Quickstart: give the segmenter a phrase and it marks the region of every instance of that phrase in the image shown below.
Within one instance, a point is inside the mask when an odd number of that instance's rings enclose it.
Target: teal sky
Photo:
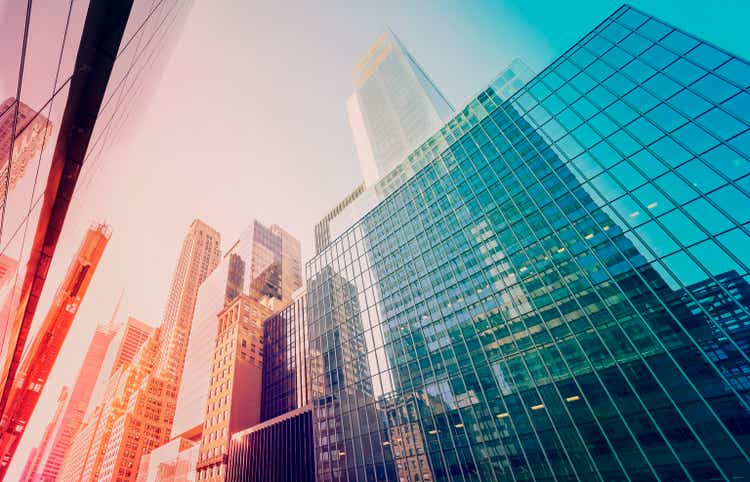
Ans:
[[[193,218],[199,217],[220,231],[224,250],[254,218],[280,225],[301,239],[305,261],[313,254],[313,225],[360,181],[359,165],[346,116],[345,102],[353,89],[352,68],[385,26],[390,26],[450,101],[459,108],[517,56],[538,72],[622,4],[611,1],[542,0],[484,1],[477,0],[425,1],[373,0],[369,2],[346,0],[257,2],[248,0],[196,0],[173,52],[139,119],[111,152],[93,182],[74,201],[40,306],[46,307],[90,219],[105,219],[113,225],[113,236],[16,456],[7,480],[14,480],[53,412],[61,385],[73,382],[96,323],[109,318],[122,288],[126,293],[119,319],[132,315],[154,325],[159,324],[182,238]],[[750,58],[750,44],[747,40],[750,1],[746,0],[633,1],[632,5],[742,57]]]

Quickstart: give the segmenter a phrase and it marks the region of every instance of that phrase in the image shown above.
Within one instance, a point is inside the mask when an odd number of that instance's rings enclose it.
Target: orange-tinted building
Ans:
[[[151,415],[151,406],[144,407],[142,393],[149,383],[157,363],[160,344],[160,331],[157,329],[142,346],[132,364],[121,365],[110,378],[101,404],[96,407],[81,427],[65,459],[58,480],[68,482],[90,482],[109,479],[102,479],[102,473],[111,475],[115,466],[121,468],[125,459],[125,466],[130,453],[124,454],[113,450],[112,438],[119,440],[128,435],[118,427],[130,427],[125,416],[131,413]],[[137,472],[137,464],[130,475],[124,469],[125,480],[133,480]],[[152,418],[157,419],[161,418],[161,412],[157,409]]]
[[[161,327],[163,335],[162,345],[160,351],[159,372],[174,379],[179,387],[199,286],[221,261],[220,234],[201,220],[194,220],[184,241],[172,281],[163,320]]]
[[[112,375],[102,400],[102,408],[92,414],[90,424],[97,426],[87,430],[94,433],[88,448],[86,440],[80,437],[75,452],[72,448],[68,459],[81,458],[65,462],[72,467],[63,474],[65,481],[134,481],[138,474],[141,457],[169,441],[176,401],[199,286],[220,261],[219,233],[200,220],[194,220],[184,241],[172,282],[161,327],[152,334],[132,364],[122,363]]]
[[[128,319],[123,329],[122,338],[116,354],[110,374],[112,374],[123,365],[131,364],[144,343],[153,333],[156,328],[131,316]]]
[[[90,398],[101,369],[103,360],[116,331],[116,327],[108,322],[98,326],[94,333],[75,382],[73,386],[61,417],[55,418],[55,425],[50,428],[50,433],[43,436],[37,456],[37,462],[31,475],[34,481],[53,482],[57,479],[61,465],[76,433],[80,427],[89,404]]]
[[[198,480],[225,481],[230,440],[233,433],[260,423],[263,355],[263,321],[274,313],[258,300],[241,294],[218,315],[218,332],[211,366],[209,392],[197,465]]]
[[[0,423],[0,479],[4,476],[23,433],[37,403],[58,354],[98,265],[111,234],[109,226],[102,224],[94,224],[88,230],[84,239],[70,265],[66,275],[53,299],[52,304],[35,337],[23,359],[12,384]]]

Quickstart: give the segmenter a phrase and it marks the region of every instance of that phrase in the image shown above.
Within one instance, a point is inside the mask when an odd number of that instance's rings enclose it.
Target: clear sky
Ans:
[[[538,71],[618,7],[620,2],[567,0],[461,1],[346,0],[257,2],[248,0],[197,0],[173,52],[140,117],[97,169],[88,171],[70,213],[38,311],[37,322],[42,316],[90,220],[105,220],[112,224],[114,233],[12,465],[7,480],[17,480],[30,449],[38,443],[63,384],[72,384],[96,324],[109,319],[121,289],[126,290],[119,320],[131,315],[155,325],[159,323],[182,239],[192,219],[200,218],[220,231],[225,249],[254,218],[280,225],[301,239],[305,261],[313,254],[313,225],[361,180],[345,110],[345,100],[353,90],[352,67],[386,25],[390,26],[450,101],[459,108],[517,56]],[[745,58],[750,58],[747,30],[750,8],[748,0],[694,1],[661,0],[632,2],[635,6]]]

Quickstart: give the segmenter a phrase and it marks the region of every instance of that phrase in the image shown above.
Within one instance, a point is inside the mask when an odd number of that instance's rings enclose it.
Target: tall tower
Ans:
[[[349,121],[358,155],[364,181],[353,189],[315,225],[316,253],[321,252],[336,235],[335,224],[348,224],[354,208],[355,220],[364,214],[362,205],[375,205],[380,196],[375,187],[384,179],[396,181],[403,177],[403,173],[397,170],[412,152],[443,126],[454,114],[454,109],[392,31],[388,29],[381,34],[353,70],[355,90],[346,103]]]
[[[65,456],[82,422],[89,404],[90,398],[102,367],[102,363],[112,340],[116,332],[116,327],[109,322],[98,326],[93,336],[74,385],[67,405],[60,420],[52,434],[53,438],[51,445],[44,447],[40,444],[38,457],[40,461],[37,473],[42,481],[52,481],[56,480]]]
[[[168,377],[172,378],[177,386],[180,382],[199,286],[219,263],[221,257],[220,250],[220,234],[204,222],[196,219],[192,223],[184,240],[172,281],[163,321],[161,326],[162,338],[158,371]]]
[[[111,475],[123,469],[120,480],[133,480],[137,473],[140,455],[167,441],[169,433],[164,430],[164,384],[160,378],[153,376],[158,359],[161,332],[157,328],[141,347],[132,362],[121,366],[109,379],[102,403],[97,406],[86,419],[75,437],[62,466],[58,480],[66,482],[93,482],[99,480],[108,480]]]
[[[347,110],[366,186],[371,186],[385,175],[411,152],[436,131],[453,115],[453,108],[391,30],[389,29],[380,35],[354,69],[355,91],[347,102]]]
[[[0,421],[0,479],[4,476],[27,424],[34,410],[55,361],[89,285],[111,235],[110,227],[104,224],[94,224],[89,228],[83,241],[69,267],[67,273],[54,298],[51,306],[25,356],[17,373]]]

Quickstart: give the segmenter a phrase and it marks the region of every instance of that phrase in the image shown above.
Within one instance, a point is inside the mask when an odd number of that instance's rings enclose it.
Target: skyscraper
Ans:
[[[2,415],[0,441],[0,478],[4,475],[46,382],[50,372],[86,292],[111,235],[109,226],[102,224],[93,224],[87,231],[83,241],[69,266],[67,273],[53,299],[52,304],[18,370]]]
[[[125,325],[119,326],[103,360],[101,369],[90,398],[89,407],[85,415],[87,417],[92,415],[93,411],[103,400],[104,393],[111,377],[122,367],[133,363],[143,345],[155,331],[154,327],[129,315]]]
[[[374,184],[400,162],[414,149],[441,127],[453,115],[453,108],[401,43],[392,31],[388,30],[379,36],[363,58],[356,65],[354,71],[355,91],[347,102],[347,110],[366,186]]]
[[[154,331],[138,352],[132,363],[122,363],[110,376],[102,401],[89,416],[65,462],[64,480],[104,480],[134,481],[138,474],[141,456],[162,445],[169,440],[187,343],[191,327],[198,287],[219,262],[219,234],[200,220],[194,220],[184,240],[169,293],[164,319],[160,328]],[[118,355],[127,356],[132,347],[121,345]],[[145,330],[133,323],[133,339]]]
[[[453,108],[392,31],[388,29],[380,35],[355,67],[353,72],[355,91],[347,101],[347,112],[357,151],[364,182],[358,186],[321,219],[315,227],[316,252],[320,252],[330,240],[329,224],[361,196],[402,162],[410,153],[443,125],[453,114]]]
[[[191,225],[189,231],[184,240],[172,281],[167,301],[164,318],[161,326],[163,339],[160,354],[159,371],[175,381],[176,386],[179,386],[199,286],[220,262],[220,234],[203,222],[196,219]]]
[[[181,436],[200,441],[209,389],[210,366],[218,329],[218,314],[238,296],[242,294],[262,300],[270,309],[277,310],[292,297],[293,292],[301,286],[301,259],[299,242],[275,224],[267,227],[255,220],[240,236],[227,252],[219,265],[200,287],[196,306],[196,310],[185,363],[185,371],[191,375],[180,386],[171,437]]]
[[[314,417],[318,480],[390,480],[390,457],[399,477],[408,480],[694,480],[725,479],[750,472],[749,411],[750,334],[747,278],[750,273],[748,218],[750,195],[750,64],[640,11],[624,5],[508,99],[498,93],[497,80],[473,100],[425,145],[446,143],[422,167],[307,264],[308,304],[330,297],[330,284],[312,281],[340,276],[341,294],[330,309],[309,310],[310,338],[314,382],[326,390],[313,393]],[[346,418],[373,406],[380,432],[364,431]],[[337,305],[344,314],[351,299],[369,308],[336,318]],[[336,398],[349,401],[347,411],[324,411]],[[372,397],[351,397],[362,387],[372,387]],[[354,323],[362,323],[363,337],[348,335]],[[347,368],[364,366],[360,377],[347,376]]]
[[[99,376],[103,361],[110,344],[116,332],[116,327],[110,323],[98,325],[90,343],[64,411],[52,433],[51,443],[46,447],[40,443],[38,456],[39,460],[38,467],[34,473],[38,480],[44,482],[56,480],[65,456],[84,418],[94,387]]]

